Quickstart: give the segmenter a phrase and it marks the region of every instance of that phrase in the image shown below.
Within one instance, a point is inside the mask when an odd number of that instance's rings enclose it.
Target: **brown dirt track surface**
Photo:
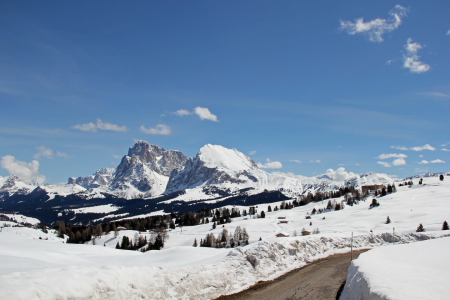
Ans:
[[[238,300],[245,299],[249,300],[302,299],[336,299],[336,295],[340,286],[346,279],[348,268],[350,264],[351,257],[350,253],[332,255],[323,259],[318,260],[308,265],[285,274],[272,281],[263,281],[256,284],[248,289],[238,293],[226,296],[221,296],[216,300]],[[353,251],[353,259],[356,259],[359,254],[369,250],[362,250],[358,251]]]

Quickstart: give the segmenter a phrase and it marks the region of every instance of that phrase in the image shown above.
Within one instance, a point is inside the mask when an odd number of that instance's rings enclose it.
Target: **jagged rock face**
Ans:
[[[117,169],[114,179],[111,184],[113,188],[120,189],[126,189],[132,186],[141,192],[145,193],[149,196],[160,194],[165,190],[168,177],[173,170],[179,168],[185,163],[187,159],[180,151],[172,150],[166,150],[155,145],[151,145],[146,142],[140,141],[130,148],[127,156],[124,156]]]
[[[138,159],[152,170],[159,174],[166,176],[170,176],[172,170],[181,167],[185,163],[187,159],[185,155],[179,151],[173,150],[165,150],[165,149],[155,145],[151,145],[146,142],[140,141],[130,148],[128,154],[133,163],[137,159]],[[118,173],[122,171],[122,168],[128,167],[126,162],[123,166],[122,163],[117,167]]]
[[[200,151],[197,156],[188,160],[182,168],[173,170],[166,188],[165,194],[171,193],[175,191],[203,185],[214,185],[226,183],[244,184],[250,181],[255,182],[259,180],[251,173],[259,171],[258,167],[251,159],[235,149],[227,149],[221,146],[213,145],[206,145]]]
[[[117,169],[111,168],[103,168],[98,170],[92,175],[83,177],[79,177],[77,178],[71,177],[68,179],[68,183],[71,184],[76,184],[81,186],[87,189],[92,188],[104,187],[108,186],[114,177],[116,170]]]

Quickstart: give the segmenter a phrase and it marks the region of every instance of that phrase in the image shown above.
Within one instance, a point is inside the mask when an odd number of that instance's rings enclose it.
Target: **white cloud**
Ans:
[[[97,128],[101,130],[105,130],[119,132],[125,132],[128,130],[126,126],[120,126],[110,123],[104,123],[99,119],[97,119]]]
[[[188,111],[183,109],[180,109],[175,112],[173,113],[179,116],[184,116],[189,115],[192,113]]]
[[[267,162],[265,164],[257,163],[257,165],[259,168],[268,169],[278,169],[282,168],[282,166],[281,162],[277,161],[272,161],[269,159],[267,159]]]
[[[249,155],[253,155],[257,153],[257,151],[255,150],[252,151],[251,152],[250,150]]]
[[[53,158],[53,153],[52,149],[48,148],[44,147],[46,146],[41,146],[36,148],[39,152],[34,155],[35,160],[36,159],[40,159],[38,158],[43,157],[51,159]]]
[[[447,148],[442,148],[441,151],[450,151],[450,150],[446,149]]]
[[[197,106],[194,110],[194,113],[198,116],[199,116],[201,120],[208,120],[212,121],[217,122],[218,120],[216,115],[212,114],[208,108],[198,107]]]
[[[171,132],[171,130],[169,126],[164,124],[159,124],[154,128],[147,128],[143,125],[140,126],[140,130],[144,133],[146,134],[150,134],[157,135],[157,134],[164,135],[169,135]]]
[[[406,151],[406,150],[421,151],[426,150],[435,151],[436,149],[430,145],[428,144],[427,144],[423,146],[417,146],[408,148],[403,146],[391,146],[391,148]],[[444,146],[443,144],[442,146]]]
[[[422,161],[418,163],[420,164],[426,164],[430,163],[426,160],[422,160]]]
[[[385,167],[390,167],[392,166],[388,163],[383,161],[378,161],[377,164],[379,164]]]
[[[356,176],[356,174],[352,172],[349,172],[345,171],[345,168],[341,168],[343,167],[339,168],[335,171],[333,169],[329,169],[323,174],[318,176],[322,176],[325,175],[333,179],[334,180],[342,181],[347,180]]]
[[[405,44],[406,54],[403,56],[404,60],[404,65],[403,63],[404,68],[409,68],[411,73],[418,73],[418,74],[429,71],[431,67],[427,64],[423,63],[419,61],[420,57],[420,56],[417,55],[418,50],[422,48],[422,46],[418,43],[413,43],[411,38],[408,38],[406,46]]]
[[[71,127],[74,129],[75,129],[88,132],[96,132],[96,125],[94,123],[90,122],[91,123],[82,124],[78,124]]]
[[[98,129],[107,131],[124,132],[125,132],[129,129],[125,126],[119,126],[115,124],[109,123],[103,123],[101,119],[97,119],[97,123],[95,124],[91,122],[90,123],[82,124],[78,124],[71,127],[75,129],[88,132],[96,132],[97,130]]]
[[[408,150],[408,148],[403,146],[391,146],[391,148],[399,150],[404,150],[402,151]]]
[[[364,22],[363,18],[356,19],[355,22],[347,21],[340,21],[340,29],[345,30],[348,34],[353,35],[359,33],[368,35],[370,41],[375,42],[382,42],[383,40],[382,35],[386,32],[390,32],[396,29],[400,26],[402,22],[401,18],[407,15],[407,9],[397,4],[389,13],[390,17],[388,20],[379,18],[366,22]]]
[[[390,60],[386,61],[387,66],[388,65],[392,65],[390,64],[394,61],[393,60]]]
[[[69,157],[69,155],[67,155],[67,154],[63,152],[57,151],[56,156],[61,157]]]
[[[446,34],[446,35],[450,35],[450,30],[448,30]]]
[[[118,159],[121,157],[118,155],[113,155],[112,154],[113,158]]]
[[[43,183],[46,177],[38,172],[39,166],[39,161],[34,160],[29,163],[17,160],[14,156],[8,155],[3,156],[0,163],[2,168],[8,171],[9,174],[14,175],[18,177],[23,181],[27,183],[37,182],[38,183]]]
[[[423,155],[419,155],[419,157],[423,157]]]
[[[376,158],[378,159],[382,159],[383,161],[383,159],[394,158],[405,158],[408,156],[404,154],[384,154],[384,153],[380,155]]]
[[[298,163],[299,164],[303,162],[299,160],[298,160],[289,160],[292,162]]]
[[[394,166],[398,166],[405,165],[406,163],[405,159],[403,158],[397,158],[399,159],[395,159],[392,163]]]
[[[445,161],[438,159],[430,161],[432,163],[445,163]]]
[[[321,160],[310,160],[310,163],[321,163]]]
[[[443,144],[440,146],[444,147],[448,145],[450,145],[450,142],[448,143]]]
[[[426,150],[435,151],[436,149],[430,145],[429,144],[425,144],[427,145],[421,146],[411,147],[410,150],[417,151],[421,151]]]

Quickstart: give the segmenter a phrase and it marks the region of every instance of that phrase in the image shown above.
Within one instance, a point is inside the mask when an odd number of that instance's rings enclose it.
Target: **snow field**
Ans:
[[[405,245],[398,245],[391,247],[383,247],[361,254],[358,259],[353,261],[349,269],[346,284],[340,299],[443,299],[448,298],[448,284],[450,280],[450,259],[448,253],[450,246],[450,237]]]
[[[399,187],[398,192],[378,199],[381,204],[378,208],[369,209],[370,200],[342,210],[313,215],[311,221],[304,218],[313,208],[326,207],[327,201],[287,210],[267,213],[268,204],[258,205],[258,212],[266,211],[266,219],[254,219],[250,216],[237,218],[224,227],[232,234],[237,226],[246,228],[250,236],[250,245],[232,249],[192,248],[195,237],[199,241],[212,231],[217,236],[223,229],[220,224],[213,231],[212,223],[189,227],[178,228],[171,232],[163,250],[144,253],[113,249],[124,234],[133,239],[136,231],[121,231],[118,239],[111,233],[98,239],[96,246],[67,244],[37,239],[17,232],[24,230],[39,231],[27,228],[5,228],[0,234],[0,299],[209,299],[243,290],[261,280],[270,280],[313,261],[335,253],[350,251],[350,235],[354,233],[353,247],[358,249],[389,245],[393,243],[392,228],[396,231],[395,243],[408,243],[450,235],[449,231],[441,231],[443,220],[450,221],[448,199],[450,192],[450,182],[441,182],[436,178],[425,178],[425,186]],[[294,230],[300,233],[302,226],[311,231],[318,226],[321,234],[292,237]],[[288,232],[292,236],[287,238],[275,238],[275,234],[281,231]],[[421,222],[425,228],[426,233],[414,233]],[[278,217],[286,217],[288,224],[280,224]],[[385,224],[387,215],[391,218],[392,224]],[[272,208],[279,206],[279,202],[270,204]]]

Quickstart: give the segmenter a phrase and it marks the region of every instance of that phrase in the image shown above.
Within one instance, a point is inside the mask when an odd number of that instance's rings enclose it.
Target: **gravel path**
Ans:
[[[260,282],[250,288],[239,293],[227,296],[222,296],[216,299],[225,300],[236,300],[241,299],[254,300],[295,299],[336,299],[337,292],[342,283],[346,280],[347,272],[350,262],[351,253],[344,253],[330,256],[326,258],[316,261],[304,267],[292,271],[272,281],[268,281]],[[353,259],[357,258],[359,254],[368,250],[353,251]]]

